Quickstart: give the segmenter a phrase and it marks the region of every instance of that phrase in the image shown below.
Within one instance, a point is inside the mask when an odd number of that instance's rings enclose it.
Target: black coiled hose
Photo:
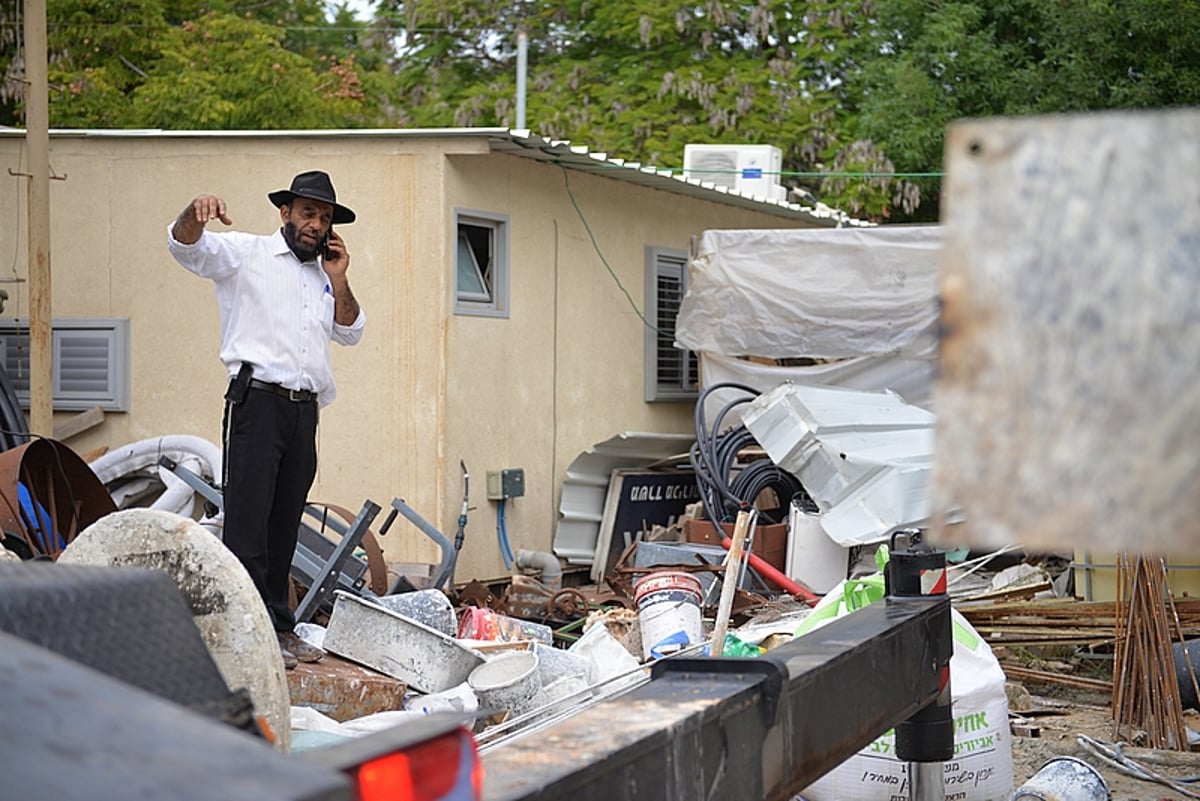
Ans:
[[[709,518],[715,522],[732,522],[740,511],[749,509],[762,492],[772,490],[785,507],[799,495],[806,507],[814,504],[797,477],[766,459],[757,459],[737,469],[737,455],[746,448],[761,445],[742,423],[723,432],[722,427],[725,417],[736,407],[752,401],[759,395],[758,391],[745,385],[726,382],[707,387],[697,401],[694,414],[696,439],[689,453],[689,460],[695,472],[699,492]],[[710,427],[705,419],[704,404],[710,393],[722,389],[733,389],[743,394],[723,406]],[[770,522],[783,523],[760,510],[760,514]]]

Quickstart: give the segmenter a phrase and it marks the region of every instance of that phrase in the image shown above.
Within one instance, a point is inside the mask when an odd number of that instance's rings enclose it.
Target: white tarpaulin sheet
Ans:
[[[808,366],[783,366],[769,365],[708,353],[700,353],[700,375],[702,387],[710,387],[724,383],[740,384],[763,393],[785,382],[808,385],[834,386],[865,391],[890,390],[907,402],[928,410],[933,411],[932,393],[936,366],[936,360],[897,356],[861,357]],[[705,413],[711,421],[726,402],[742,394],[717,388],[706,398]]]
[[[897,226],[893,227],[789,230],[707,230],[695,242],[689,262],[686,294],[682,300],[676,324],[676,343],[685,349],[731,356],[838,358],[891,355],[935,357],[940,229],[935,226]]]

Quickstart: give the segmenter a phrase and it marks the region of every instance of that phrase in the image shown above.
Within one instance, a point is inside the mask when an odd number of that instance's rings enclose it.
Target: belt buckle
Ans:
[[[293,402],[303,402],[307,400],[308,390],[304,390],[287,388],[286,391],[288,399]]]

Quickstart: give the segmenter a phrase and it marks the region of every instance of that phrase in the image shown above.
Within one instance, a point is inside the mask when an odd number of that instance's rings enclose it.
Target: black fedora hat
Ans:
[[[332,223],[345,224],[355,222],[356,214],[350,209],[337,203],[335,190],[328,174],[322,171],[309,171],[298,174],[293,178],[290,188],[269,193],[268,198],[277,207],[290,204],[295,197],[302,197],[331,204],[334,208]]]

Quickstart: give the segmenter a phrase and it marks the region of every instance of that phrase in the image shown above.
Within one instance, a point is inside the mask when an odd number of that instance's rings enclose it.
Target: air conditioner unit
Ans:
[[[687,144],[684,151],[684,177],[709,182],[750,196],[781,201],[786,199],[787,189],[779,183],[783,155],[778,147],[766,145]]]

